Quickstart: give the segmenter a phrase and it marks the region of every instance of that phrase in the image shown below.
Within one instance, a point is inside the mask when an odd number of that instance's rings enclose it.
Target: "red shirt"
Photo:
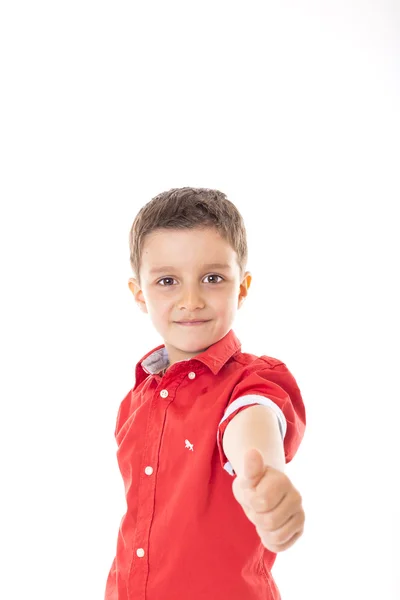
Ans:
[[[135,367],[135,383],[120,405],[116,424],[117,458],[125,486],[127,510],[120,524],[116,554],[107,579],[105,600],[278,600],[280,596],[270,571],[277,556],[262,545],[256,530],[233,495],[232,482],[235,475],[222,447],[222,439],[226,426],[237,413],[249,406],[259,404],[270,406],[276,412],[284,442],[286,463],[292,459],[303,437],[305,426],[305,411],[299,388],[285,364],[274,358],[242,353],[240,341],[231,329],[224,338],[193,358],[174,363],[162,377],[159,373],[168,365],[168,356],[164,345],[159,346],[144,356]]]

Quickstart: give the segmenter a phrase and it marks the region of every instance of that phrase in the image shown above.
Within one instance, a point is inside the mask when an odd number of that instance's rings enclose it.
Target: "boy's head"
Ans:
[[[134,221],[129,235],[130,257],[134,278],[129,279],[129,286],[139,307],[149,315],[156,329],[163,338],[168,353],[170,364],[199,354],[226,335],[231,327],[237,310],[242,304],[251,282],[251,274],[245,271],[247,260],[247,246],[245,226],[240,213],[224,194],[216,190],[186,187],[161,193],[141,208]],[[204,321],[198,325],[184,325],[183,321]]]

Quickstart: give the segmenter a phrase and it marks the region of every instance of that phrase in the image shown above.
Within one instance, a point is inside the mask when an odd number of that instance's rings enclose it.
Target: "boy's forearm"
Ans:
[[[283,472],[285,469],[285,459],[283,443],[277,417],[271,409],[262,405],[256,405],[245,409],[236,415],[228,425],[225,431],[223,439],[223,445],[224,451],[237,475],[243,474],[243,469],[244,457],[247,451],[251,449],[257,449],[263,456],[265,465],[271,466]]]

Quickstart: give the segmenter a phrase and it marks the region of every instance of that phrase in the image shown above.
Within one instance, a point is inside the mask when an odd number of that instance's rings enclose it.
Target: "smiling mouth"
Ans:
[[[210,322],[208,321],[203,320],[201,321],[179,321],[175,323],[181,325],[186,326],[196,326],[204,324]]]

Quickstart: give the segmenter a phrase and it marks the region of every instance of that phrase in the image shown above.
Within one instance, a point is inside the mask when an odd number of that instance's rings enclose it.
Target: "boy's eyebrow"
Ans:
[[[221,263],[209,263],[211,264],[206,264],[202,265],[202,269],[230,269],[230,265],[229,264]],[[174,267],[170,266],[165,266],[161,267],[158,267],[150,270],[150,274],[156,274],[162,272],[174,271],[175,269]]]

